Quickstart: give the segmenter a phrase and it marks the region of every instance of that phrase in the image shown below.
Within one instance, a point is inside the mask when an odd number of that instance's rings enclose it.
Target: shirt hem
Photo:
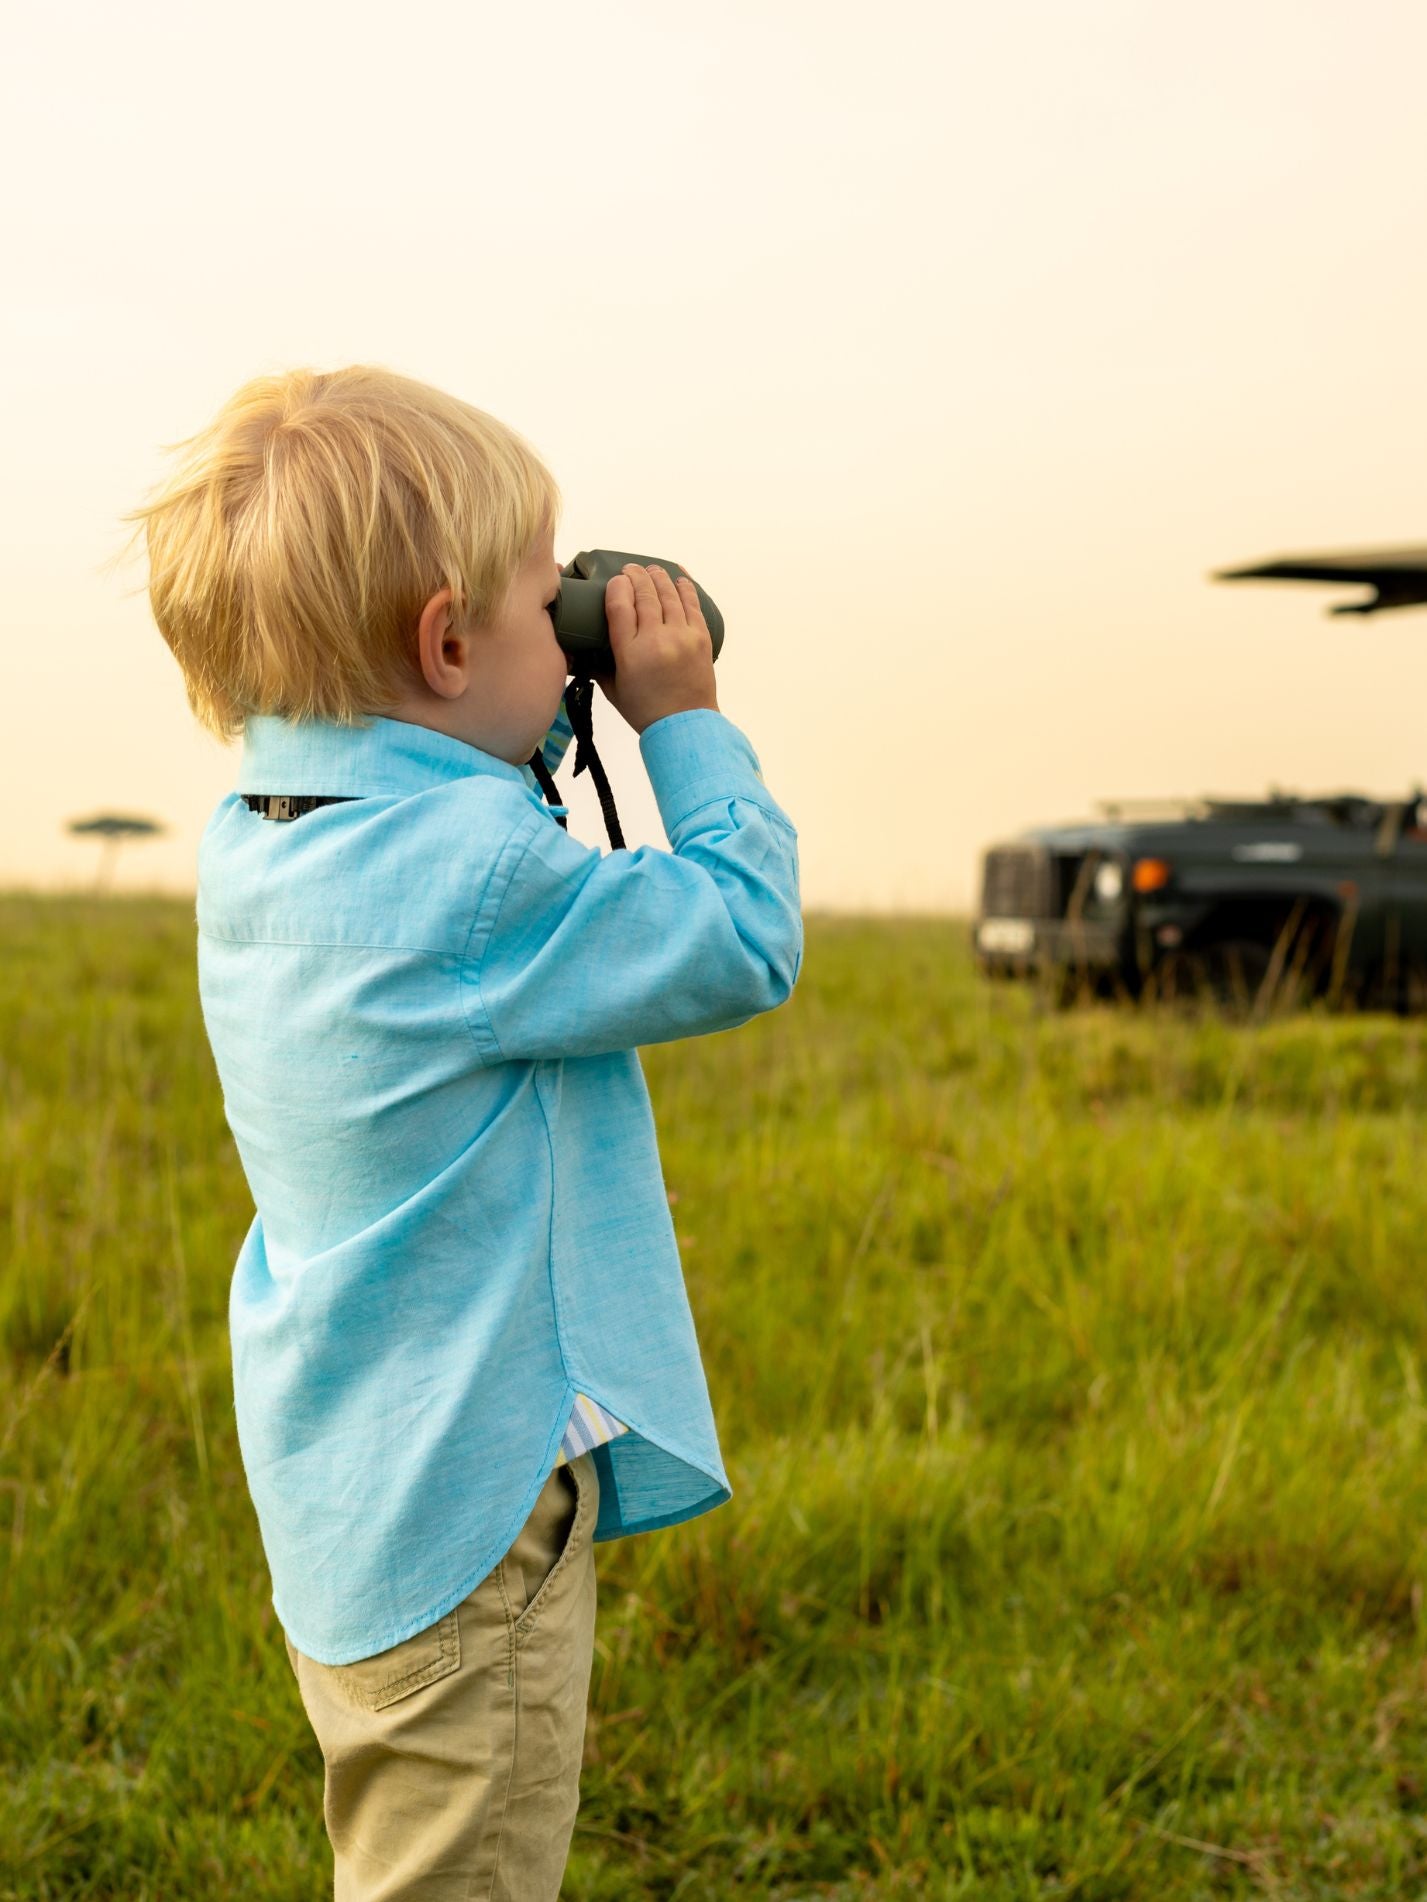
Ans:
[[[285,1615],[275,1587],[272,1593],[273,1610],[283,1631],[299,1653],[327,1666],[339,1666],[375,1657],[434,1625],[473,1592],[491,1574],[514,1541],[551,1474],[576,1392],[583,1393],[627,1424],[629,1432],[589,1450],[595,1459],[636,1435],[708,1480],[714,1490],[688,1508],[629,1526],[622,1523],[604,1532],[592,1531],[592,1545],[671,1526],[727,1502],[733,1495],[724,1478],[668,1440],[667,1436],[643,1428],[618,1407],[591,1390],[591,1385],[571,1377],[566,1367],[567,1381],[536,1477],[510,1521],[460,1583],[438,1594],[434,1607],[379,1638],[374,1645],[345,1657],[322,1657],[308,1646]]]

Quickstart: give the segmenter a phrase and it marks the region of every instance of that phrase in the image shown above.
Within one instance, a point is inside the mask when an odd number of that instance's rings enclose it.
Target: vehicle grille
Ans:
[[[1053,861],[1055,880],[1055,911],[1057,916],[1067,916],[1070,900],[1086,856],[1084,853],[1056,854]],[[1087,892],[1086,897],[1093,901],[1093,892]]]
[[[982,892],[982,915],[988,917],[1049,917],[1055,915],[1052,867],[1049,853],[1037,847],[996,847],[984,854]]]

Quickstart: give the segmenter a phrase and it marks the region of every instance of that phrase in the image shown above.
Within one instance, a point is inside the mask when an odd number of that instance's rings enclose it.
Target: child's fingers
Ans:
[[[655,564],[648,570],[657,590],[666,623],[675,624],[698,625],[702,618],[696,590],[688,576],[671,577],[663,567]]]
[[[631,579],[634,589],[636,606],[641,626],[647,623],[654,626],[683,617],[673,615],[670,611],[678,602],[678,597],[665,571],[657,566],[647,568],[640,564],[628,564],[624,571]]]
[[[623,572],[610,578],[606,585],[605,606],[606,619],[613,639],[629,638],[635,632],[636,604],[635,590],[630,575]]]
[[[607,586],[607,607],[609,602],[608,589],[614,581],[625,580],[629,582],[629,600],[641,623],[705,626],[696,588],[689,577],[681,576],[676,580],[661,566],[629,563]]]
[[[640,624],[656,623],[662,618],[653,584],[644,567],[630,562],[620,573],[630,582],[633,610]]]
[[[703,623],[703,614],[696,586],[688,576],[681,576],[676,585],[687,616],[691,622]]]
[[[668,623],[679,623],[683,621],[683,598],[665,568],[656,564],[649,569],[650,576],[656,590],[664,621]]]

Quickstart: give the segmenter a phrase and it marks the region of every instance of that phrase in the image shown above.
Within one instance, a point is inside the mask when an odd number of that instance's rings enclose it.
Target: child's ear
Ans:
[[[422,673],[432,691],[447,697],[456,697],[464,689],[464,680],[457,675],[463,672],[465,647],[463,639],[453,626],[451,617],[452,591],[447,586],[434,594],[422,609],[417,628],[417,654]]]

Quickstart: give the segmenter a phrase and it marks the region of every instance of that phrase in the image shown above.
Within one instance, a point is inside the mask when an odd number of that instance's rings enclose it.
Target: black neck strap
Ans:
[[[588,766],[594,780],[612,850],[624,848],[624,841],[608,779],[595,747],[592,734],[592,712],[593,680],[587,676],[575,676],[568,682],[564,697],[566,712],[575,737],[576,749],[573,777],[578,777]],[[538,748],[528,762],[549,805],[559,804],[558,790]],[[557,823],[568,830],[565,816],[557,813]]]

